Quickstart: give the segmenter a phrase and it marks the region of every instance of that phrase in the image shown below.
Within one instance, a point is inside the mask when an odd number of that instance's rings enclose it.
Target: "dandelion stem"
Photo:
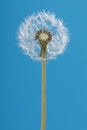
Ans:
[[[44,60],[42,60],[42,115],[41,119],[42,117],[41,122],[41,130],[45,130],[46,128],[46,61]]]

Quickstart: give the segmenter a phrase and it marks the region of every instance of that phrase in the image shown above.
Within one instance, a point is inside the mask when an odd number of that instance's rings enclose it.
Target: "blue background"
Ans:
[[[18,42],[16,38],[17,36],[18,27],[23,19],[27,16],[33,13],[44,9],[49,10],[56,13],[57,17],[65,19],[64,20],[65,25],[69,28],[70,32],[70,36],[71,38],[67,48],[64,54],[58,57],[57,60],[53,61],[47,63],[47,121],[46,130],[87,130],[87,14],[86,16],[87,10],[87,0],[46,0],[40,1],[42,0],[0,0],[0,49],[1,47],[0,54],[0,130],[40,130],[41,114],[41,63],[32,61],[28,56],[22,54],[21,48],[18,48],[17,43]]]

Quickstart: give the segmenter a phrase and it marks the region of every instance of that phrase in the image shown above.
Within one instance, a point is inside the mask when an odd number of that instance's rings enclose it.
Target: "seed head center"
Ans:
[[[47,35],[49,34],[47,34],[43,32],[44,33],[40,33],[39,38],[41,41],[47,41],[49,36]]]
[[[35,40],[37,40],[41,43],[43,43],[47,44],[51,41],[52,37],[52,34],[46,30],[41,30],[37,31],[37,33],[35,35]]]
[[[37,31],[37,33],[35,35],[35,40],[38,40],[40,44],[41,49],[40,56],[44,58],[47,58],[47,46],[49,42],[50,42],[52,38],[52,34],[46,30],[41,30]]]

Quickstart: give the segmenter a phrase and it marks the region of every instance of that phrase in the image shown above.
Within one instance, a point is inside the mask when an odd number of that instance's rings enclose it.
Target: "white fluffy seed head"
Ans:
[[[43,60],[48,60],[55,59],[56,56],[63,53],[66,47],[68,42],[69,42],[69,35],[68,30],[63,24],[63,20],[56,18],[55,14],[43,11],[36,14],[33,14],[33,15],[26,18],[24,22],[22,22],[22,23],[19,27],[18,37],[19,43],[18,42],[19,47],[21,47],[25,54],[31,57],[32,59],[40,61]],[[47,58],[45,58],[43,59],[40,55],[41,48],[38,41],[36,40],[35,39],[35,35],[40,29],[42,30],[46,30],[52,34],[52,38],[48,45],[47,46]],[[43,40],[47,39],[48,37],[47,35],[42,33],[39,37]]]

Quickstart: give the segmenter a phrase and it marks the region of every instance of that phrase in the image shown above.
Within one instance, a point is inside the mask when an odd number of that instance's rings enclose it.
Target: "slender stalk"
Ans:
[[[42,117],[41,122],[41,130],[45,130],[46,128],[46,61],[42,60],[42,115],[41,119]]]

